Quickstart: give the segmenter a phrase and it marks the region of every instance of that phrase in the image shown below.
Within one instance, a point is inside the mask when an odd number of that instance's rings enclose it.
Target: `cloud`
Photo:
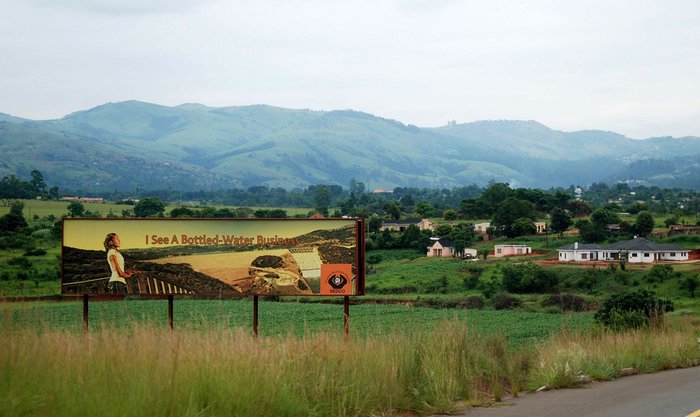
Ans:
[[[197,8],[214,0],[102,0],[31,0],[31,2],[39,6],[43,7],[56,9],[81,11],[100,14],[150,14],[173,13],[182,13]]]

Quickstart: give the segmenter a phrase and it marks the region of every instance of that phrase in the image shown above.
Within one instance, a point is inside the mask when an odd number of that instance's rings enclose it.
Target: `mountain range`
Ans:
[[[353,177],[373,189],[411,186],[441,188],[474,184],[482,186],[491,181],[506,182],[515,187],[545,188],[605,182],[627,181],[634,184],[700,189],[700,137],[632,139],[612,132],[594,130],[567,132],[553,130],[535,121],[484,121],[433,128],[422,128],[356,111],[319,111],[280,108],[264,105],[213,108],[198,104],[187,104],[171,107],[135,101],[106,104],[70,114],[60,119],[35,121],[0,113],[0,176],[13,175],[28,178],[31,170],[41,170],[47,183],[65,190],[103,191],[125,191],[155,189],[204,190],[262,185],[292,188],[318,184],[337,184],[346,186]]]

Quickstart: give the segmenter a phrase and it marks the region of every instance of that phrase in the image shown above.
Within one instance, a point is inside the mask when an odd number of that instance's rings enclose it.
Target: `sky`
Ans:
[[[0,40],[0,112],[30,119],[52,119],[109,102],[136,100],[170,106],[193,102],[215,107],[266,104],[280,107],[326,111],[350,108],[425,128],[483,120],[535,120],[557,130],[570,131],[593,129],[613,131],[634,138],[700,135],[700,1],[694,0],[352,0],[4,0]]]
[[[251,238],[251,244],[256,244],[258,235],[268,239],[277,238],[293,238],[322,229],[329,230],[355,225],[354,220],[229,220],[202,219],[198,220],[168,219],[128,220],[80,219],[67,221],[64,225],[63,245],[65,246],[88,250],[104,250],[103,242],[108,233],[118,233],[122,249],[139,249],[175,246],[188,244],[195,245],[205,244],[207,238],[214,239],[218,236],[222,243],[224,235],[234,238]],[[195,240],[186,243],[181,240],[184,234],[188,239],[204,236],[203,240]],[[174,237],[178,238],[176,242],[172,242]]]

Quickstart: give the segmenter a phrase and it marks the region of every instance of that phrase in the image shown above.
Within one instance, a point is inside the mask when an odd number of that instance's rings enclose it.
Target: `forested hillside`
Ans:
[[[505,182],[515,186],[546,188],[596,182],[624,182],[671,187],[700,188],[700,138],[658,138],[634,140],[615,133],[598,131],[564,132],[553,130],[535,121],[485,121],[434,128],[422,128],[351,110],[326,112],[278,108],[264,105],[216,108],[193,104],[170,107],[133,101],[102,105],[55,120],[31,121],[0,113],[0,175],[26,176],[33,169],[40,169],[50,182],[64,189],[101,191],[151,189],[205,190],[262,185],[291,189],[320,183],[345,185],[353,178],[363,181],[369,188],[420,187],[437,188]]]

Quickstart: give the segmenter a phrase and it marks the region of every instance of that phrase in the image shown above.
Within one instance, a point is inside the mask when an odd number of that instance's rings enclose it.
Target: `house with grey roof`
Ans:
[[[435,230],[435,223],[428,219],[405,219],[401,220],[383,221],[380,228],[380,231],[388,230],[402,232],[406,230],[410,225],[414,225],[419,228],[420,231],[427,230]]]
[[[630,263],[651,263],[659,261],[686,261],[689,257],[689,250],[674,244],[658,244],[643,238],[634,238],[634,239],[616,242],[608,245],[584,244],[575,243],[558,249],[559,255],[559,260],[564,262],[577,261],[581,262],[598,260],[609,261],[619,260],[623,259]]]
[[[452,257],[454,249],[453,244],[449,239],[442,237],[431,237],[431,246],[428,246],[427,251],[427,257]]]
[[[465,248],[460,253],[455,253],[453,242],[445,237],[430,237],[431,245],[427,247],[427,257],[450,257],[457,256],[466,259],[475,259],[477,256],[477,249]]]
[[[576,242],[559,249],[558,250],[559,261],[568,262],[574,261],[577,262],[597,260],[598,258],[598,251],[601,247],[601,245],[595,244],[580,244]]]

